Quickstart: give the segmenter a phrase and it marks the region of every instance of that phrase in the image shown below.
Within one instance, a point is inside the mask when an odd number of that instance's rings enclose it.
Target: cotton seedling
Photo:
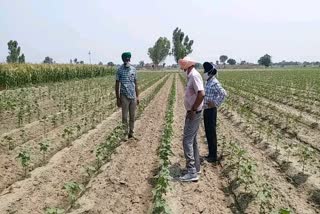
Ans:
[[[81,192],[82,191],[84,190],[84,186],[83,185],[76,182],[67,182],[66,184],[65,182],[64,188],[66,191],[68,195],[71,205],[73,205],[76,200],[78,196]]]
[[[47,126],[46,128],[47,124],[46,126],[47,118],[47,116],[43,116],[40,121],[40,123],[42,126],[43,131],[43,135],[46,135],[47,131]]]
[[[56,114],[54,114],[51,118],[51,123],[54,128],[58,127],[57,126],[57,123],[58,119]]]
[[[249,159],[243,159],[245,160],[241,160],[239,166],[237,176],[238,182],[245,185],[245,191],[247,192],[249,188],[249,186],[255,183],[254,175],[256,171],[256,163]]]
[[[271,126],[272,125],[268,125],[266,128],[267,138],[267,142],[269,142],[270,138],[272,135],[273,130]]]
[[[62,111],[60,114],[61,124],[64,124],[65,122],[65,113]]]
[[[311,162],[314,158],[315,150],[312,149],[312,148],[304,146],[300,146],[298,153],[299,161],[302,165],[302,171],[304,174],[305,170],[305,167],[307,163]]]
[[[18,123],[17,122],[18,127],[22,127],[21,126],[23,122],[24,111],[23,106],[21,103],[19,109],[17,113],[17,117]]]
[[[279,211],[271,213],[274,214],[291,214],[291,210],[288,208],[281,208]]]
[[[65,210],[64,209],[56,208],[48,208],[45,210],[45,214],[64,214],[65,212]]]
[[[287,157],[287,162],[291,161],[290,160],[290,155],[291,155],[293,150],[296,146],[296,144],[291,142],[289,143],[288,144],[284,146],[285,151],[286,149]]]
[[[43,140],[43,141],[39,143],[40,148],[40,152],[42,152],[43,156],[43,163],[45,160],[45,156],[48,151],[49,147],[49,141],[47,140]]]
[[[73,114],[73,102],[71,99],[67,107],[68,111],[69,119],[71,119]]]
[[[22,153],[21,151],[17,157],[19,159],[20,163],[24,170],[24,177],[28,176],[27,175],[27,170],[30,163],[31,157],[30,159],[30,154],[26,151],[22,151]]]
[[[40,118],[40,108],[39,103],[37,99],[36,98],[34,102],[35,110],[34,110],[36,113],[38,121]]]
[[[267,183],[263,183],[259,188],[257,196],[259,201],[259,213],[263,214],[268,213],[272,210],[272,186],[271,186]]]
[[[12,137],[8,136],[4,136],[4,140],[7,145],[8,145],[8,149],[11,150],[13,150],[15,146],[14,142]]]
[[[84,167],[84,171],[88,177],[92,177],[90,176],[94,175],[94,173],[98,170],[93,166],[89,166],[91,165]]]
[[[26,113],[28,117],[28,123],[31,123],[31,116],[32,114],[31,105],[28,103],[26,107]]]
[[[81,125],[79,124],[76,125],[77,137],[81,135]]]
[[[62,136],[65,140],[65,141],[67,144],[68,146],[71,141],[73,133],[73,131],[71,127],[68,127],[64,129]]]
[[[276,144],[276,152],[279,152],[279,146],[281,139],[281,134],[279,133],[277,133]]]
[[[24,129],[21,129],[20,132],[20,137],[22,141],[22,143],[25,143],[27,141],[26,138],[26,134]]]

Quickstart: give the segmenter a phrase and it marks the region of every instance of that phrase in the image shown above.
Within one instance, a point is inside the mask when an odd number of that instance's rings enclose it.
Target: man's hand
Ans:
[[[121,104],[121,99],[119,98],[117,98],[117,106],[120,107],[121,107],[122,103]]]
[[[196,112],[191,110],[192,111],[188,111],[187,113],[187,117],[188,119],[193,120],[195,116]]]
[[[139,105],[140,101],[139,97],[136,97],[136,104]]]
[[[211,108],[215,107],[217,106],[213,103],[215,102],[210,101],[208,104],[208,107]]]

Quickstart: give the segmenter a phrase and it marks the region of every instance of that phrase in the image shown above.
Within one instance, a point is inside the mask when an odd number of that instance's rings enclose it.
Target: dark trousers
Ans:
[[[213,107],[215,108],[205,109],[204,112],[204,122],[206,137],[208,145],[209,154],[209,158],[211,158],[217,160],[217,136],[216,132],[217,114],[217,108]]]

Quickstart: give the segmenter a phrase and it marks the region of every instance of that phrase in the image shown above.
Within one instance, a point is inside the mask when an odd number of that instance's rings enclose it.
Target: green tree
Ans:
[[[114,66],[114,63],[113,62],[109,62],[108,61],[107,66]]]
[[[226,62],[228,58],[229,57],[225,55],[221,55],[219,58],[220,62],[225,65],[225,61]]]
[[[43,62],[43,63],[48,64],[53,64],[53,59],[48,56],[47,57],[46,56]]]
[[[177,27],[173,32],[173,46],[172,53],[174,56],[176,62],[178,63],[178,60],[183,58],[189,54],[192,53],[192,46],[194,42],[193,40],[190,40],[188,36],[185,36],[183,32]]]
[[[144,61],[140,61],[139,64],[140,67],[144,67],[144,63],[145,65]]]
[[[25,63],[25,56],[23,53],[20,57],[19,55],[18,62],[21,63]]]
[[[164,61],[169,54],[170,50],[170,41],[165,37],[160,37],[156,42],[154,46],[148,49],[148,54],[153,63],[157,68],[159,64]]]
[[[265,65],[263,66],[268,67],[272,64],[271,57],[271,56],[267,54],[265,54],[265,55],[261,57],[258,61],[258,63],[261,65]]]
[[[100,60],[99,65],[103,65],[103,64]]]
[[[11,40],[7,43],[9,51],[9,55],[7,57],[7,63],[25,63],[25,58],[24,54],[20,54],[21,49],[19,45],[18,47],[18,42],[16,41]]]
[[[231,58],[227,60],[227,63],[231,65],[235,65],[236,64],[236,60]]]

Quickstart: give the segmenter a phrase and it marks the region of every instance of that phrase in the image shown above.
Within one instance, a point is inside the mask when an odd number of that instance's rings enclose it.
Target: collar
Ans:
[[[216,79],[215,75],[213,76],[208,80],[206,81],[207,83],[211,82]]]
[[[195,69],[194,67],[189,73],[189,75],[187,72],[187,75],[189,78]]]

